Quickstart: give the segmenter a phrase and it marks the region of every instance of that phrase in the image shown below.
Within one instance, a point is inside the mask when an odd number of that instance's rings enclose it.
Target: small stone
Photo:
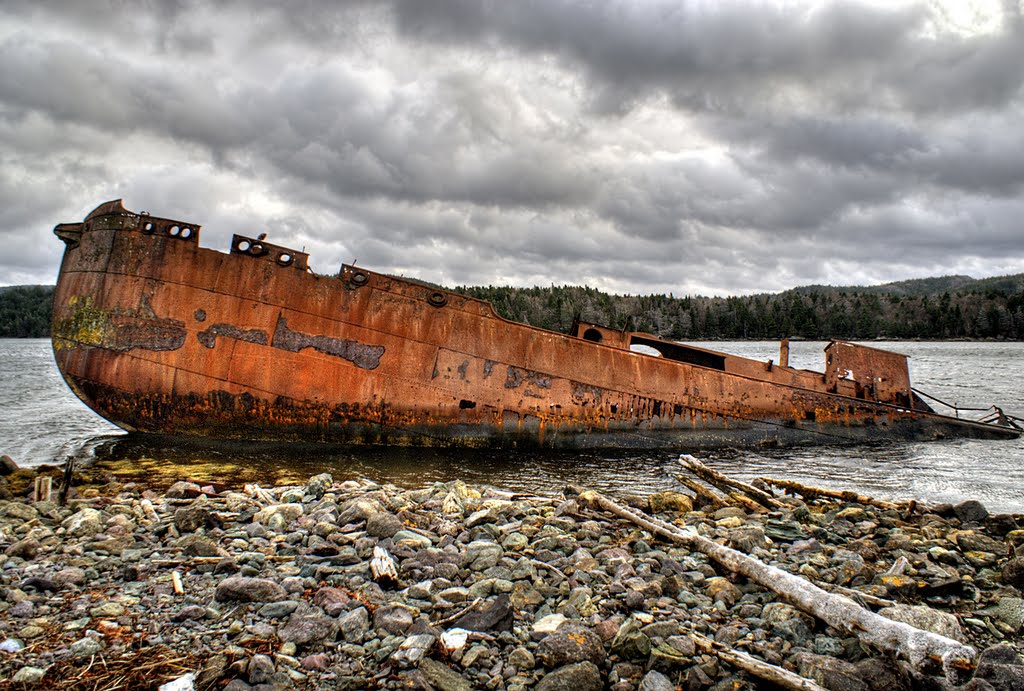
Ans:
[[[272,519],[277,516],[286,526],[304,513],[303,505],[299,503],[287,503],[283,504],[273,505],[261,510],[253,517],[253,521],[260,524],[271,527]]]
[[[981,612],[1007,625],[1015,631],[1020,631],[1024,626],[1024,599],[1007,597],[999,599],[995,606]]]
[[[459,673],[442,663],[429,658],[425,658],[420,661],[418,669],[438,691],[472,691],[472,685],[462,677]]]
[[[369,630],[370,624],[368,610],[364,607],[358,607],[338,619],[338,623],[340,632],[345,641],[358,644]]]
[[[17,463],[8,455],[0,455],[0,476],[11,475],[19,470]]]
[[[309,671],[314,671],[326,669],[330,665],[331,659],[329,655],[324,653],[319,653],[307,656],[302,659],[300,664],[303,669]]]
[[[108,601],[93,607],[89,610],[91,616],[95,618],[108,619],[112,619],[121,616],[125,613],[125,607],[121,604],[116,602]]]
[[[536,664],[534,656],[527,648],[521,647],[517,647],[509,654],[507,659],[509,664],[513,666],[521,672],[527,672],[533,670]]]
[[[84,508],[62,521],[62,526],[66,531],[68,535],[75,537],[90,537],[99,533],[104,529],[101,520],[101,515],[99,511],[91,508]]]
[[[969,500],[953,506],[953,511],[957,518],[964,524],[979,523],[983,521],[988,517],[989,513],[981,502],[974,500]]]
[[[554,668],[569,664],[588,660],[596,664],[600,663],[605,654],[601,639],[593,630],[581,624],[573,622],[566,622],[555,631],[541,640],[536,649],[536,657],[548,667]]]
[[[313,597],[313,603],[317,606],[322,608],[328,616],[336,617],[346,610],[345,609],[351,601],[351,597],[341,589],[330,587],[322,587],[317,590]]]
[[[478,609],[471,610],[453,622],[454,626],[474,631],[506,631],[511,629],[514,615],[511,605],[510,596],[506,593],[502,593],[492,601],[482,606]]]
[[[403,528],[401,520],[393,514],[388,512],[379,512],[373,514],[367,518],[366,525],[366,533],[374,537],[381,538],[392,537]]]
[[[27,666],[21,668],[12,678],[13,684],[33,685],[41,683],[45,676],[47,670],[31,666]]]
[[[317,615],[309,615],[307,616],[292,616],[284,627],[278,630],[277,635],[283,641],[292,642],[301,647],[308,646],[334,639],[337,635],[340,626],[333,618]]]
[[[543,677],[536,687],[536,691],[601,691],[604,687],[599,670],[595,664],[585,661],[564,666],[551,672]]]
[[[210,520],[210,513],[205,507],[193,505],[182,507],[177,509],[174,516],[174,523],[176,528],[182,533],[191,533],[201,528],[205,527]]]
[[[651,670],[643,678],[638,688],[638,691],[675,691],[676,687],[666,676],[655,670]]]
[[[1024,591],[1024,557],[1017,556],[1008,560],[1005,564],[1002,571],[1002,580],[1004,584],[1014,587],[1021,591]]]
[[[249,662],[247,669],[248,680],[252,684],[263,684],[271,681],[275,671],[274,663],[269,656],[262,654],[255,654]]]
[[[6,556],[30,560],[34,559],[40,552],[42,545],[38,540],[30,537],[15,542],[9,546],[5,552]]]
[[[164,495],[168,498],[177,499],[190,499],[198,497],[202,494],[201,487],[195,483],[184,481],[179,481],[170,486]]]
[[[626,660],[632,660],[643,661],[647,660],[651,652],[651,642],[649,637],[640,631],[641,623],[636,619],[632,617],[621,626],[610,644],[610,649],[612,653]]]
[[[271,602],[264,605],[258,610],[261,617],[272,619],[280,619],[290,615],[298,608],[299,604],[296,600],[281,600],[283,601]]]
[[[406,632],[408,628],[412,625],[414,618],[411,610],[407,607],[400,605],[386,605],[378,608],[373,614],[374,628],[385,631],[390,634],[398,634]]]
[[[272,581],[265,579],[239,576],[227,578],[217,586],[214,597],[218,602],[270,602],[285,599],[287,594],[282,587]]]
[[[648,503],[650,508],[653,513],[660,513],[668,511],[679,513],[686,513],[693,510],[693,502],[690,497],[682,493],[668,490],[653,494],[648,497]]]
[[[90,657],[99,653],[103,650],[103,645],[92,638],[87,637],[78,640],[71,644],[69,648],[69,652],[71,657],[76,659],[81,658]]]
[[[496,566],[501,559],[504,553],[503,548],[497,543],[480,540],[468,543],[465,554],[462,560],[462,564],[471,570],[476,571],[483,571],[489,568]]]

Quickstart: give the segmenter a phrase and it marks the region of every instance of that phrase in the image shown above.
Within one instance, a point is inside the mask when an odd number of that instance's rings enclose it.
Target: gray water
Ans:
[[[283,466],[300,475],[330,472],[338,479],[366,478],[409,486],[456,479],[525,492],[553,492],[571,483],[606,491],[643,493],[674,487],[677,452],[536,452],[345,448],[310,445],[226,444],[158,439],[124,433],[92,413],[67,388],[56,369],[48,340],[0,339],[0,453],[7,453],[22,466],[61,462],[70,455],[83,460],[96,456],[124,460],[155,459],[181,465],[185,475],[189,462],[202,461],[264,469],[269,477]],[[884,499],[957,502],[968,498],[981,500],[991,511],[1024,513],[1024,440],[1002,441],[950,440],[924,443],[896,443],[874,446],[722,451],[697,455],[719,470],[747,480],[760,476],[787,479],[838,489],[852,489]],[[1001,406],[1007,413],[1024,418],[1024,343],[963,343],[901,342],[870,344],[910,355],[911,378],[916,388],[945,401],[966,407]],[[761,360],[778,359],[777,342],[716,343],[698,345]],[[819,371],[824,365],[823,342],[793,342],[790,364]]]

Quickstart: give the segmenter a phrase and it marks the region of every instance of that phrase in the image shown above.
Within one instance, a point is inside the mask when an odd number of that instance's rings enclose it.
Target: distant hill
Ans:
[[[491,302],[497,312],[506,318],[557,331],[567,332],[576,316],[590,322],[650,333],[675,340],[804,338],[811,339],[999,339],[1024,340],[1024,274],[978,279],[965,276],[948,276],[902,281],[873,286],[803,286],[779,293],[726,298],[698,296],[634,295],[612,295],[584,286],[560,286],[521,288],[502,286],[456,287],[455,291]],[[53,286],[0,287],[0,337],[49,337]]]

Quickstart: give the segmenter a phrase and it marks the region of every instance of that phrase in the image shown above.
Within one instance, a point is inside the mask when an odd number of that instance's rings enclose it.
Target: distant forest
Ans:
[[[52,305],[53,286],[32,285],[28,286],[0,287],[0,337],[9,338],[28,338],[49,337]]]
[[[876,339],[993,339],[1024,340],[1024,274],[976,280],[962,275],[923,279],[866,287],[805,286],[780,293],[725,298],[696,296],[675,297],[671,295],[621,296],[577,286],[521,288],[505,287],[457,287],[455,292],[490,301],[502,317],[556,331],[568,332],[576,316],[588,322],[646,332],[672,340],[722,340],[798,338],[867,340]],[[0,289],[0,337],[49,337],[53,286],[17,286]]]

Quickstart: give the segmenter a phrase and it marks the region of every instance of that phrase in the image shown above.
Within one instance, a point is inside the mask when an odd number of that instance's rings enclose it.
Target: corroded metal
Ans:
[[[853,442],[881,438],[929,439],[947,436],[1014,437],[1015,430],[935,414],[911,389],[905,356],[838,341],[828,346],[824,374],[790,368],[786,347],[776,365],[658,339],[654,336],[579,322],[569,334],[556,333],[501,319],[489,304],[412,281],[344,265],[337,276],[316,275],[308,270],[308,256],[258,237],[234,235],[229,254],[199,247],[199,225],[129,212],[117,201],[101,205],[81,223],[58,225],[54,232],[67,244],[54,300],[53,342],[57,363],[70,387],[95,411],[128,430],[247,439],[313,439],[348,443],[452,446],[650,447]]]

